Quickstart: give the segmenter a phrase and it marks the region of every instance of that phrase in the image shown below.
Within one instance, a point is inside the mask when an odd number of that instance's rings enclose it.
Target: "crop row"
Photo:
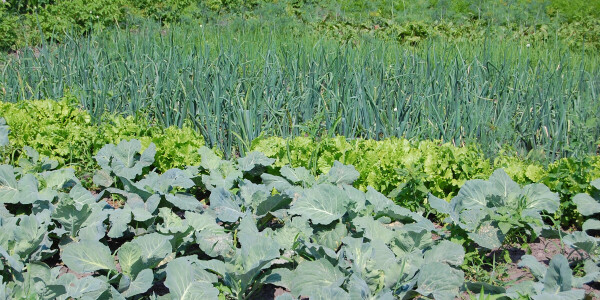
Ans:
[[[104,299],[245,299],[275,296],[274,287],[284,292],[276,299],[411,299],[418,297],[453,299],[462,293],[473,292],[508,299],[584,299],[585,291],[580,287],[600,280],[600,241],[587,233],[600,229],[594,214],[600,213],[600,182],[593,181],[594,195],[580,194],[574,199],[580,210],[590,217],[582,231],[568,233],[543,221],[559,208],[559,196],[542,184],[530,184],[523,187],[511,180],[502,169],[497,170],[486,180],[468,180],[449,203],[430,194],[431,209],[447,216],[442,229],[422,215],[400,206],[371,187],[364,192],[352,186],[360,175],[354,167],[336,161],[327,173],[315,178],[306,168],[281,167],[276,174],[265,173],[275,161],[259,152],[249,152],[245,157],[224,161],[206,147],[199,148],[201,162],[197,165],[158,173],[151,170],[157,146],[150,144],[143,150],[139,140],[124,141],[103,146],[94,157],[100,168],[93,176],[94,190],[86,190],[71,168],[55,168],[59,165],[29,148],[16,165],[0,165],[0,299],[25,298],[62,299],[81,298]],[[465,257],[474,251],[485,253],[505,246],[510,237],[560,236],[562,243],[581,252],[584,259],[576,261],[561,254],[555,255],[547,265],[530,255],[522,256],[518,265],[530,271],[534,279],[504,286],[465,280]],[[0,117],[0,147],[10,146],[9,127]],[[575,275],[572,268],[584,269]]]
[[[596,52],[600,46],[597,34],[600,29],[598,20],[600,4],[583,0],[566,1],[562,0],[518,0],[508,3],[489,0],[485,1],[462,0],[440,1],[423,0],[404,2],[349,0],[305,1],[291,0],[267,1],[259,0],[206,1],[192,0],[174,0],[164,1],[152,0],[134,1],[130,0],[42,1],[0,0],[0,50],[10,49],[14,50],[46,40],[64,41],[72,37],[113,26],[130,27],[149,19],[166,26],[183,23],[193,26],[224,26],[231,30],[252,26],[270,28],[284,35],[288,32],[307,34],[324,35],[340,40],[359,40],[363,37],[376,37],[395,42],[417,43],[430,38],[441,36],[454,39],[482,40],[489,36],[498,36],[504,39],[515,39],[530,42],[542,42],[559,40],[576,48],[585,48]]]
[[[438,141],[413,141],[402,139],[387,139],[380,141],[356,139],[347,139],[343,137],[317,139],[309,137],[299,137],[288,139],[276,137],[262,137],[252,141],[248,147],[276,160],[269,169],[276,173],[282,166],[304,167],[314,175],[326,174],[336,160],[355,167],[361,174],[354,183],[357,188],[364,191],[370,185],[399,204],[416,211],[425,208],[427,193],[449,200],[458,193],[459,189],[467,180],[488,178],[496,168],[503,168],[518,184],[543,183],[561,196],[561,221],[564,226],[581,226],[582,220],[574,208],[572,198],[575,194],[590,191],[590,180],[600,177],[600,157],[591,155],[578,158],[564,158],[549,164],[535,157],[523,158],[508,150],[496,156],[486,157],[476,143],[461,147]],[[156,155],[152,167],[161,172],[202,162],[197,149],[205,144],[201,135],[187,126],[180,128],[171,127],[164,129],[143,119],[104,116],[101,127],[95,124],[88,113],[72,105],[75,99],[67,98],[60,101],[28,101],[15,104],[0,103],[0,115],[4,115],[8,123],[13,129],[11,133],[12,144],[3,150],[7,162],[17,163],[25,145],[31,147],[42,155],[57,161],[60,166],[68,166],[76,169],[78,173],[88,178],[98,167],[92,156],[106,144],[119,142],[124,139],[139,139],[144,149],[151,143],[156,144]]]
[[[285,137],[304,135],[378,139],[393,137],[412,139],[439,139],[459,145],[476,141],[489,156],[495,154],[505,145],[511,145],[522,153],[541,152],[550,159],[596,153],[600,136],[600,121],[595,114],[599,109],[600,62],[598,56],[568,50],[561,47],[528,47],[524,44],[505,41],[456,45],[436,41],[414,48],[377,41],[352,46],[341,46],[335,41],[306,37],[290,42],[287,37],[253,32],[240,36],[228,32],[175,29],[164,30],[149,25],[136,30],[116,30],[34,49],[24,49],[0,65],[0,100],[7,102],[35,99],[58,99],[69,94],[74,95],[96,122],[107,112],[153,119],[164,127],[181,126],[188,122],[201,134],[209,147],[221,149],[227,157],[249,151],[250,143],[262,134]]]

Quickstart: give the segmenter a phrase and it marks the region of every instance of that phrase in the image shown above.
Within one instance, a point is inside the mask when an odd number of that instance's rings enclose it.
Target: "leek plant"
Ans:
[[[219,26],[161,28],[150,23],[139,27],[115,29],[21,51],[18,55],[8,56],[0,66],[0,100],[12,102],[30,99],[58,99],[69,93],[77,96],[83,107],[97,120],[106,112],[152,118],[165,126],[181,126],[188,121],[201,133],[210,147],[221,149],[227,157],[243,154],[248,151],[252,140],[262,135],[293,136],[306,135],[377,139],[396,137],[415,139],[440,139],[460,145],[477,141],[490,156],[508,144],[521,153],[538,152],[552,160],[562,157],[596,153],[600,136],[599,102],[600,78],[600,57],[584,52],[573,51],[555,40],[537,45],[491,39],[483,42],[457,43],[432,38],[414,47],[371,39],[355,44],[341,44],[336,40],[251,27],[234,30]]]

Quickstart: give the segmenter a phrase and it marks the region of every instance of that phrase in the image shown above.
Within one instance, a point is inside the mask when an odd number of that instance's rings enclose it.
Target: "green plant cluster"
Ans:
[[[447,216],[448,230],[438,228],[423,215],[404,208],[371,187],[362,192],[352,185],[361,176],[354,167],[335,161],[327,173],[316,177],[303,167],[282,166],[276,174],[266,173],[276,161],[259,152],[251,152],[239,159],[223,160],[205,146],[197,150],[202,159],[198,165],[175,168],[159,173],[152,171],[157,147],[152,143],[143,149],[141,141],[133,139],[105,145],[93,156],[100,168],[94,174],[95,193],[83,187],[72,168],[57,169],[58,163],[41,157],[32,148],[15,165],[0,164],[0,296],[4,299],[67,299],[78,298],[111,299],[242,299],[272,297],[276,287],[285,293],[276,299],[453,299],[465,292],[479,292],[500,299],[540,298],[583,299],[586,295],[583,285],[600,281],[600,240],[583,232],[565,233],[558,227],[545,224],[542,216],[559,209],[559,197],[542,184],[518,185],[500,168],[487,179],[468,180],[451,202],[430,196],[431,206]],[[559,234],[566,245],[584,253],[583,272],[575,275],[568,257],[558,253],[547,264],[525,254],[518,264],[532,273],[533,279],[500,286],[466,280],[463,270],[466,256],[474,251],[488,253],[507,245],[506,235],[524,230],[543,235],[548,232]],[[0,117],[0,147],[10,146],[9,129]]]
[[[572,199],[574,195],[590,191],[589,181],[600,176],[600,157],[592,155],[578,158],[565,158],[549,163],[543,158],[530,157],[525,158],[507,150],[494,157],[486,157],[477,144],[457,146],[439,141],[413,141],[395,138],[381,140],[353,139],[339,137],[317,139],[309,137],[284,138],[278,137],[260,137],[251,143],[248,150],[259,151],[276,160],[272,166],[274,173],[286,165],[307,168],[313,175],[326,174],[336,161],[353,165],[361,174],[354,184],[363,191],[370,185],[403,206],[415,211],[422,211],[427,205],[426,197],[429,193],[448,200],[457,195],[461,186],[468,180],[488,178],[494,169],[503,168],[510,177],[520,184],[543,183],[561,196],[561,222],[566,226],[580,227],[583,220],[576,210]],[[13,143],[3,149],[7,162],[18,162],[24,146],[29,146],[44,156],[57,161],[62,165],[73,166],[81,174],[91,174],[97,167],[92,157],[106,143],[117,143],[121,140],[135,138],[140,140],[144,150],[151,142],[158,146],[154,164],[159,172],[196,164],[202,159],[196,150],[204,144],[202,136],[189,126],[164,128],[153,124],[147,119],[106,115],[95,121],[75,104],[76,100],[72,97],[66,97],[61,101],[28,101],[16,103],[0,103],[0,115],[6,116],[6,121],[13,129],[10,134]]]
[[[446,238],[465,247],[467,261],[491,250],[496,250],[509,244],[524,246],[541,236],[559,239],[561,244],[575,249],[583,257],[577,261],[569,261],[569,257],[559,254],[553,256],[547,266],[532,255],[523,255],[517,265],[529,269],[536,281],[523,281],[505,289],[503,284],[480,282],[482,293],[485,289],[500,298],[504,296],[513,297],[547,299],[555,297],[559,299],[586,299],[594,295],[585,296],[583,291],[573,289],[580,288],[589,280],[598,281],[600,274],[598,255],[600,251],[600,241],[595,234],[586,232],[600,229],[596,220],[588,220],[583,231],[566,232],[556,226],[557,222],[549,214],[559,209],[559,196],[543,184],[530,184],[522,187],[511,179],[502,169],[498,169],[486,180],[477,179],[467,181],[461,188],[459,192],[449,203],[430,194],[429,199],[432,209],[447,216],[446,221]],[[586,194],[580,194],[575,197],[578,207],[587,216],[599,212],[598,200]],[[575,277],[570,269],[572,264],[580,268],[582,277]],[[596,180],[590,184],[597,190],[600,181]],[[548,226],[544,220],[548,220],[555,226]],[[463,268],[472,271],[466,263]]]
[[[546,165],[533,158],[525,158],[511,153],[503,153],[490,160],[481,151],[476,144],[460,147],[438,141],[423,141],[413,142],[408,140],[392,138],[379,141],[358,139],[348,139],[341,137],[317,140],[309,137],[299,137],[288,139],[271,137],[254,140],[252,150],[264,152],[268,157],[276,159],[274,166],[290,165],[307,167],[314,174],[326,174],[336,160],[346,164],[352,164],[361,174],[355,184],[363,190],[370,185],[404,206],[416,210],[423,207],[428,193],[448,200],[457,195],[461,187],[467,180],[488,178],[494,169],[503,168],[509,176],[521,184],[542,183],[561,195],[563,211],[562,220],[563,224],[581,226],[580,217],[573,208],[572,197],[579,193],[590,191],[590,180],[600,177],[600,156],[587,156],[579,158],[564,158]]]
[[[203,138],[196,132],[188,127],[181,128],[171,127],[164,129],[140,118],[124,117],[105,115],[101,120],[93,121],[90,115],[74,104],[72,97],[67,97],[60,101],[45,100],[41,101],[23,102],[16,104],[0,103],[0,114],[5,116],[6,121],[12,129],[10,135],[12,142],[9,147],[4,148],[5,157],[8,162],[17,160],[22,153],[21,149],[25,146],[31,147],[44,156],[56,161],[62,166],[71,166],[80,172],[89,172],[96,167],[92,157],[102,147],[108,143],[117,143],[121,140],[135,138],[139,139],[145,148],[151,143],[157,144],[157,151],[155,165],[159,170],[164,171],[171,168],[189,165],[199,162],[198,148],[204,145]],[[103,125],[98,126],[98,122]]]
[[[561,40],[576,48],[584,48],[595,52],[600,49],[597,30],[600,8],[597,3],[582,5],[560,0],[552,1],[523,1],[519,0],[499,1],[492,0],[486,1],[455,0],[449,1],[426,0],[412,1],[354,1],[295,1],[302,3],[293,5],[291,11],[307,24],[317,31],[342,40],[357,42],[363,37],[374,37],[392,41],[414,44],[433,37],[439,37],[452,40],[480,40],[492,36],[502,39],[512,39],[538,44],[557,39]]]
[[[124,19],[127,14],[124,0],[96,0],[88,1],[82,0],[64,1],[44,0],[36,1],[9,0],[0,2],[0,49],[5,50],[11,48],[17,49],[26,45],[35,45],[47,40],[64,40],[67,35],[79,35],[89,32],[94,29],[100,29],[117,24]]]
[[[380,39],[392,42],[414,45],[419,44],[427,40],[436,38],[455,42],[484,40],[492,35],[495,39],[517,41],[532,45],[541,46],[558,41],[567,45],[572,49],[583,49],[595,54],[600,48],[600,42],[598,38],[600,22],[597,18],[587,18],[567,23],[517,24],[508,24],[501,26],[491,26],[480,20],[476,20],[466,23],[459,23],[448,21],[425,22],[421,21],[408,21],[400,23],[385,22],[381,25],[369,23],[362,23],[358,24],[334,21],[329,21],[314,25],[315,31],[324,32],[330,38],[337,39],[355,44],[365,40]]]
[[[89,1],[43,0],[38,1],[9,0],[0,2],[0,49],[18,49],[26,45],[38,44],[44,40],[65,41],[68,35],[80,35],[115,25],[123,27],[133,26],[148,18],[169,26],[176,23],[229,25],[233,22],[252,23],[279,31],[291,24],[305,34],[309,32],[355,42],[366,36],[377,37],[409,43],[416,43],[428,38],[438,36],[463,40],[482,39],[486,36],[495,35],[527,41],[545,41],[558,38],[577,48],[583,47],[596,51],[600,48],[600,42],[597,38],[600,15],[600,5],[597,1],[533,0],[482,1],[464,0],[441,1],[437,0],[401,1],[330,0],[324,1],[300,0],[174,0],[163,1],[153,0],[93,0]]]
[[[187,121],[200,132],[209,146],[219,148],[228,158],[247,151],[250,143],[262,133],[273,136],[292,137],[307,133],[312,136],[345,136],[349,138],[381,139],[391,137],[415,139],[442,139],[459,145],[476,142],[487,155],[494,156],[503,145],[511,145],[521,153],[544,152],[549,160],[597,153],[600,136],[600,119],[596,116],[600,106],[597,96],[597,84],[600,80],[600,56],[573,50],[559,44],[544,46],[492,39],[482,42],[449,43],[443,40],[432,40],[415,47],[375,40],[354,46],[341,44],[334,40],[304,34],[292,40],[283,34],[261,29],[241,33],[212,27],[174,26],[166,30],[154,23],[135,29],[111,30],[55,45],[25,49],[0,61],[0,101],[15,102],[22,100],[59,99],[69,90],[95,119],[108,112],[154,119],[162,126],[183,126]]]
[[[308,137],[298,137],[291,139],[273,137],[258,139],[253,142],[253,150],[263,152],[269,157],[276,159],[275,166],[291,165],[296,167],[303,166],[309,168],[314,175],[327,173],[335,161],[353,165],[362,175],[355,183],[361,189],[371,186],[385,194],[389,195],[400,186],[413,193],[412,197],[402,194],[398,195],[399,199],[417,198],[420,206],[429,192],[442,197],[452,197],[467,179],[485,178],[491,174],[491,164],[476,146],[456,147],[451,144],[438,141],[423,141],[415,143],[405,139],[365,140],[361,139],[349,140],[341,136],[318,140]],[[402,206],[410,206],[408,202]]]
[[[222,13],[236,12],[253,9],[259,5],[270,1],[258,0],[170,0],[164,1],[158,0],[40,0],[8,0],[0,2],[0,50],[18,49],[26,45],[36,45],[46,40],[63,41],[71,37],[98,31],[110,26],[133,26],[148,19],[157,21],[166,25],[181,22],[190,22],[196,24],[200,24],[209,19],[213,20]]]
[[[592,186],[592,190],[590,194],[585,193],[581,193],[572,198],[578,210],[586,219],[582,226],[582,230],[591,234],[600,230],[600,221],[598,217],[597,217],[600,212],[600,178],[594,180],[589,184]]]
[[[17,39],[17,32],[18,16],[12,14],[7,10],[7,6],[0,2],[0,50],[8,49],[16,43]]]

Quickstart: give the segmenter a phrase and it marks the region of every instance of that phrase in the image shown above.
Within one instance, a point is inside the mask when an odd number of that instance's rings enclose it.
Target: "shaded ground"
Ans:
[[[276,298],[276,297],[286,293],[289,293],[289,291],[283,288],[268,284],[263,287],[260,291],[251,297],[252,300],[272,300]]]

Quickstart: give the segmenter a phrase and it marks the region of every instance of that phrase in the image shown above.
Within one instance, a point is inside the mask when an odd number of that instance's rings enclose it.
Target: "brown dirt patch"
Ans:
[[[581,253],[571,248],[567,245],[561,245],[560,239],[552,239],[540,238],[534,243],[530,243],[529,246],[531,250],[531,255],[535,257],[538,261],[542,262],[547,265],[550,260],[554,255],[558,254],[562,254],[567,257],[570,262],[577,261],[585,258]]]

